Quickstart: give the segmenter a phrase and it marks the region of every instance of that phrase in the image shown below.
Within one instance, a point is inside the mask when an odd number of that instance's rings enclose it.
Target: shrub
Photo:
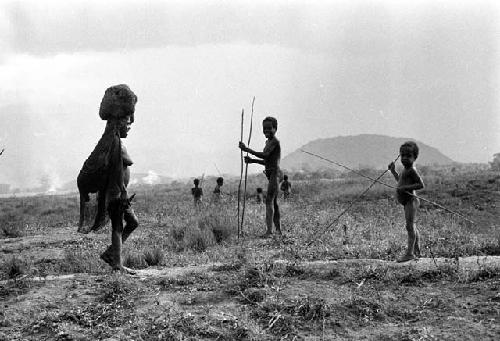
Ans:
[[[2,237],[13,238],[21,237],[25,235],[25,227],[24,223],[20,221],[8,222],[6,220],[2,220],[1,222],[0,220],[0,236]]]
[[[133,252],[129,252],[124,255],[123,260],[123,264],[124,266],[136,269],[142,269],[147,267],[148,265],[145,259],[145,255],[144,255],[140,253]]]
[[[202,252],[206,250],[210,246],[215,244],[215,239],[213,234],[210,229],[201,229],[198,227],[189,226],[185,229],[184,236],[184,247],[191,249],[198,252]]]
[[[151,250],[146,250],[144,253],[144,259],[148,266],[154,266],[159,265],[163,262],[164,258],[164,255],[162,250],[158,248],[155,248]]]
[[[184,238],[184,234],[185,230],[184,227],[174,227],[172,231],[172,236],[175,241],[182,241]]]
[[[234,232],[232,227],[233,225],[231,220],[228,216],[221,214],[210,214],[204,217],[198,222],[198,226],[201,230],[208,229],[213,233],[216,243],[220,243],[226,240],[228,240],[233,233]]]
[[[27,262],[15,256],[13,256],[3,263],[3,271],[7,278],[10,279],[14,279],[28,272],[28,270],[29,266],[28,266]]]
[[[102,269],[103,262],[99,258],[94,256],[92,251],[84,249],[78,248],[73,249],[67,249],[64,254],[64,258],[58,261],[54,265],[51,270],[54,274],[75,273],[88,273],[95,272],[99,269]]]

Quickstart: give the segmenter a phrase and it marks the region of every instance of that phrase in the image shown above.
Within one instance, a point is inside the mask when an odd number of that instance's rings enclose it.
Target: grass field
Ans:
[[[208,196],[201,210],[194,210],[188,185],[166,185],[132,188],[137,194],[134,208],[141,224],[125,245],[125,265],[141,270],[137,277],[114,273],[98,258],[109,242],[109,227],[87,235],[77,234],[78,200],[76,195],[0,199],[0,295],[4,304],[0,316],[0,339],[11,340],[200,340],[357,340],[417,340],[500,339],[500,266],[478,264],[473,270],[460,267],[460,256],[500,256],[500,173],[462,169],[424,174],[425,189],[420,195],[467,216],[475,225],[427,203],[421,203],[417,225],[422,237],[422,257],[430,259],[428,268],[413,265],[395,266],[394,260],[404,251],[406,236],[402,207],[396,203],[391,189],[376,184],[361,200],[357,196],[371,184],[369,180],[353,176],[335,180],[320,179],[292,180],[293,194],[289,201],[281,203],[284,238],[263,239],[265,208],[248,196],[243,238],[237,239],[236,197],[237,185],[233,180],[224,186],[227,193],[221,204],[211,204]],[[265,187],[265,178],[261,175],[250,178],[248,192],[253,193],[256,186]],[[353,200],[358,200],[337,223],[328,226]],[[206,194],[216,184],[207,180],[204,186]],[[382,180],[394,186],[394,179],[387,175]],[[449,261],[433,262],[441,257]]]

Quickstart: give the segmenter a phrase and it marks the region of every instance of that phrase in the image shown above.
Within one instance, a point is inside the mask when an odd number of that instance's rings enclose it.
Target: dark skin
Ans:
[[[267,139],[266,146],[262,152],[255,151],[247,147],[243,142],[239,141],[239,147],[243,152],[247,152],[257,157],[257,158],[244,157],[247,164],[252,163],[260,164],[265,166],[266,174],[269,181],[266,199],[266,222],[267,230],[264,236],[268,236],[272,234],[272,225],[275,225],[277,234],[281,235],[280,214],[279,207],[277,202],[278,186],[278,175],[280,155],[280,148],[279,141],[275,138],[276,130],[271,121],[265,120],[263,123],[263,133]]]
[[[125,273],[134,274],[134,271],[124,266],[123,267],[121,253],[123,243],[137,226],[137,219],[132,211],[126,211],[126,207],[129,203],[126,189],[129,178],[129,172],[128,165],[131,164],[131,161],[125,152],[125,159],[122,149],[119,154],[119,159],[111,160],[116,168],[115,175],[107,190],[108,209],[112,224],[112,245],[100,257],[114,269]],[[128,117],[119,121],[118,132],[120,138],[126,138],[130,130],[130,126],[132,122],[130,115]],[[124,218],[127,224],[124,229],[123,222]]]
[[[413,152],[412,148],[402,148],[400,151],[401,162],[405,168],[401,174],[396,173],[394,161],[388,167],[391,172],[398,183],[397,191],[399,203],[405,204],[400,200],[404,196],[405,192],[408,192],[414,194],[414,191],[419,190],[424,188],[424,184],[421,178],[418,174],[413,166],[416,159]]]
[[[194,180],[194,188],[192,188],[192,192],[194,200],[195,207],[201,203],[203,193],[202,192],[198,192],[196,196],[195,195],[194,191],[198,189],[199,187],[199,183],[200,183],[198,179]]]
[[[424,189],[424,184],[420,176],[413,165],[416,159],[416,158],[413,148],[403,147],[400,150],[401,162],[404,168],[400,175],[396,171],[394,161],[387,167],[391,172],[398,183],[397,190],[397,196],[398,202],[404,206],[405,217],[407,233],[408,233],[408,245],[406,253],[397,262],[405,262],[416,258],[415,253],[418,257],[420,252],[419,239],[419,234],[415,224],[415,219],[419,204],[418,198],[415,197],[409,194],[410,193],[414,195],[416,190]]]
[[[132,163],[124,148],[117,153],[112,153],[113,155],[111,161],[112,166],[111,173],[113,174],[111,182],[106,185],[108,187],[98,190],[98,203],[97,212],[93,226],[86,233],[97,230],[105,223],[105,217],[107,204],[112,200],[119,199],[124,203],[127,199],[127,192],[126,187],[128,183],[130,175],[130,172],[128,168]],[[120,138],[126,138],[128,135],[132,121],[131,116],[129,116],[120,120],[110,121],[112,125],[116,125],[118,134],[114,138],[114,148],[118,148],[120,144]],[[80,216],[79,227],[81,229],[83,225],[82,205],[89,199],[88,198],[81,198]]]
[[[126,187],[126,183],[124,182],[128,182],[129,174],[130,170],[128,168],[128,164],[124,162],[122,163],[123,169],[123,176],[120,180],[121,190],[121,194],[120,199],[122,200],[126,200],[128,199]],[[132,121],[131,120],[131,116],[127,116],[121,123],[119,128],[119,132],[120,138],[127,138],[129,132],[131,128]]]
[[[273,154],[273,150],[266,150],[266,149],[262,152],[255,151],[250,148],[246,147],[244,143],[240,141],[239,143],[239,147],[243,152],[247,152],[255,156],[260,159],[251,158],[248,156],[245,157],[246,164],[255,163],[263,165],[268,169],[273,169],[277,168],[279,159]],[[263,133],[269,142],[275,137],[276,130],[270,121],[263,121]]]

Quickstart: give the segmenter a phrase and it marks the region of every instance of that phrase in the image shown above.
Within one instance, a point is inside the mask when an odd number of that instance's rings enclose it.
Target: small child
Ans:
[[[404,262],[418,258],[420,255],[419,234],[415,224],[416,213],[419,206],[419,202],[418,198],[414,196],[416,190],[424,189],[424,184],[419,174],[413,164],[417,158],[419,153],[419,149],[416,143],[412,141],[406,141],[400,148],[400,152],[401,162],[404,168],[400,175],[396,171],[394,161],[389,164],[388,168],[398,182],[397,191],[397,199],[400,204],[404,206],[407,234],[408,232],[408,244],[406,253],[401,257],[396,262]]]
[[[201,187],[198,187],[200,182],[199,179],[195,178],[193,182],[195,187],[192,188],[191,191],[192,194],[194,199],[194,206],[196,207],[200,205],[202,201],[203,192]]]
[[[282,235],[280,221],[280,213],[277,200],[278,194],[279,177],[280,171],[279,167],[281,152],[280,142],[275,136],[277,129],[277,120],[273,117],[267,117],[262,121],[263,129],[263,133],[267,139],[263,152],[258,152],[246,147],[244,143],[240,141],[239,143],[239,147],[243,152],[247,152],[257,157],[259,159],[254,159],[247,156],[245,158],[245,163],[257,163],[265,166],[265,175],[269,181],[266,198],[266,220],[267,230],[263,237],[268,237],[272,235],[272,226],[274,221],[277,235]]]
[[[215,202],[219,202],[221,199],[222,191],[221,193],[221,188],[223,185],[223,179],[222,177],[218,177],[216,180],[216,186],[213,191],[213,198]]]
[[[280,188],[283,192],[284,196],[284,200],[287,200],[290,194],[291,187],[291,183],[288,180],[288,175],[284,175],[284,179],[281,184]]]
[[[261,204],[263,201],[263,191],[261,187],[258,187],[256,190],[256,203]]]

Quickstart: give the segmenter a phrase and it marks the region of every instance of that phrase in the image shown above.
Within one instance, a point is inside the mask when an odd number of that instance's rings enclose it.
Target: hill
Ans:
[[[352,136],[342,136],[311,141],[297,150],[284,157],[281,163],[282,168],[289,171],[314,171],[327,168],[342,169],[341,168],[322,160],[301,152],[300,149],[311,152],[340,163],[351,168],[385,168],[392,160],[396,158],[400,145],[406,141],[411,140],[415,141],[418,145],[420,150],[420,154],[417,161],[417,165],[431,165],[435,164],[442,165],[451,164],[455,162],[440,152],[439,150],[424,143],[410,138],[398,138],[381,135],[367,134]]]

